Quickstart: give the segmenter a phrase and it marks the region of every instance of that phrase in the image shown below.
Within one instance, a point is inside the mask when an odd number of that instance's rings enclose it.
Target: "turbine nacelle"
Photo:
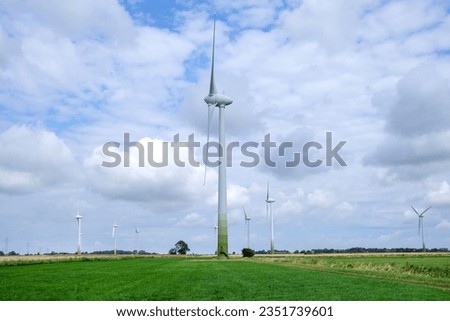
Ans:
[[[223,94],[214,93],[216,94],[209,95],[204,98],[204,101],[209,105],[207,106],[212,105],[220,107],[224,107],[233,103],[232,99],[227,96]]]
[[[248,221],[251,220],[251,217],[246,214],[246,213],[244,205],[243,208],[245,219],[246,220]]]
[[[421,213],[419,215],[419,213],[411,204],[411,207],[418,216],[420,218],[424,217],[424,214],[433,206],[430,206]]]
[[[275,201],[275,200],[271,198],[267,198],[265,201],[267,202],[265,203],[274,203]]]

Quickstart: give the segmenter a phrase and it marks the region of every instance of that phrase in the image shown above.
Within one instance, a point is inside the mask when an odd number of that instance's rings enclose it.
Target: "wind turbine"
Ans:
[[[77,220],[78,230],[78,237],[77,250],[77,254],[80,255],[81,253],[81,234],[82,236],[81,229],[81,221],[82,217],[79,212],[79,202],[78,204],[77,213],[75,219]]]
[[[214,63],[215,41],[215,21],[214,19],[213,35],[212,54],[211,73],[209,94],[204,99],[208,106],[208,133],[207,144],[209,144],[209,136],[210,124],[215,106],[219,108],[219,158],[218,181],[218,226],[217,249],[217,254],[219,258],[228,258],[228,235],[227,212],[227,194],[226,171],[226,162],[227,158],[225,140],[225,107],[232,103],[232,99],[222,94],[218,94],[214,79]]]
[[[139,236],[140,230],[136,227],[135,227],[136,243],[137,248],[136,252],[136,255],[138,255],[140,250],[139,249],[140,245],[139,247],[140,244],[139,243],[140,239],[139,241]]]
[[[250,248],[250,223],[251,217],[246,215],[245,207],[243,206],[244,215],[245,217],[245,221],[247,233],[247,248]]]
[[[411,207],[418,216],[418,233],[420,236],[420,231],[422,231],[422,242],[423,250],[425,253],[426,249],[424,239],[424,230],[423,219],[425,212],[426,212],[433,206],[430,206],[421,213],[419,214],[417,210],[411,205]]]
[[[273,210],[272,205],[275,201],[274,199],[270,198],[269,191],[269,182],[267,182],[267,193],[265,203],[266,201],[266,216],[270,215],[270,219],[271,239],[270,246],[271,250],[271,254],[274,254],[274,227]]]
[[[218,227],[216,224],[214,227],[214,240],[217,245],[217,233]],[[218,252],[214,253],[217,254],[217,253]]]
[[[117,253],[117,234],[116,229],[117,231],[118,226],[115,221],[114,219],[114,223],[112,227],[112,236],[114,239],[114,255],[118,254]]]

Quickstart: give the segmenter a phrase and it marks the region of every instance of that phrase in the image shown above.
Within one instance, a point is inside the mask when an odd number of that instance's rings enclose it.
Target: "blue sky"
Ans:
[[[449,5],[444,1],[287,1],[122,1],[104,0],[67,3],[58,1],[3,1],[0,7],[0,250],[8,242],[8,248],[17,252],[76,251],[77,236],[75,216],[78,202],[83,219],[83,251],[112,249],[111,227],[115,218],[118,225],[118,246],[129,251],[135,248],[134,228],[139,226],[142,250],[166,253],[180,238],[186,241],[194,253],[214,252],[214,227],[217,217],[217,170],[208,169],[206,182],[203,186],[204,167],[177,167],[171,162],[167,168],[138,167],[136,150],[131,151],[132,167],[104,168],[101,163],[109,158],[102,153],[102,145],[111,141],[122,142],[126,132],[134,142],[171,142],[177,133],[185,141],[192,132],[202,145],[207,141],[207,109],[203,99],[208,92],[212,28],[215,11],[216,21],[216,85],[235,101],[226,110],[227,142],[262,142],[268,132],[276,143],[293,142],[297,152],[310,140],[325,144],[326,132],[332,132],[334,142],[347,141],[340,153],[348,165],[310,168],[301,164],[295,168],[259,166],[252,168],[234,166],[228,169],[228,206],[230,250],[238,252],[246,245],[243,205],[251,216],[251,246],[256,249],[269,249],[269,231],[264,204],[266,183],[270,179],[275,213],[275,248],[297,250],[317,248],[382,247],[421,247],[421,240],[417,234],[417,218],[409,205],[422,209],[433,206],[424,219],[426,247],[450,247],[450,82]],[[211,140],[217,140],[217,112],[211,127]],[[244,155],[234,154],[233,164],[245,159]],[[311,155],[323,158],[323,150]]]

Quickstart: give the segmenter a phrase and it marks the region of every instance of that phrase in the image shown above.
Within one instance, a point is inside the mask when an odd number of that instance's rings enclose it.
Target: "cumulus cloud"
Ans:
[[[144,148],[140,150],[136,147],[130,147],[128,154],[121,148],[108,148],[109,152],[106,156],[102,145],[96,148],[84,163],[90,185],[97,192],[111,199],[119,199],[144,203],[156,210],[172,210],[178,208],[182,208],[186,205],[200,200],[204,197],[209,198],[214,192],[207,187],[215,183],[215,176],[207,175],[206,186],[203,186],[204,167],[199,166],[192,166],[189,162],[188,148],[180,148],[180,156],[175,156],[174,151],[169,142],[165,148],[162,141],[158,139],[152,139],[147,137],[137,141]],[[175,157],[179,161],[185,163],[184,167],[175,165]],[[149,159],[164,166],[150,164]],[[117,161],[116,166],[106,165]],[[163,158],[163,150],[167,150],[167,154]],[[167,165],[163,164],[163,159],[167,160]],[[113,153],[117,156],[111,157],[109,153]]]
[[[211,226],[211,222],[206,219],[206,218],[199,214],[194,212],[186,215],[178,222],[177,221],[176,226],[181,227],[199,227],[197,226],[206,227]]]
[[[232,208],[236,207],[241,208],[242,206],[250,201],[249,192],[247,188],[246,187],[234,184],[230,184],[228,187],[227,192],[228,206]]]
[[[19,5],[11,0],[3,4],[5,11],[13,14],[2,14],[5,23],[0,34],[0,45],[7,52],[15,49],[14,59],[0,58],[3,62],[0,77],[4,92],[17,93],[6,97],[0,103],[6,110],[28,117],[38,116],[60,126],[71,126],[81,123],[85,126],[87,121],[106,127],[113,117],[128,125],[128,130],[143,119],[149,119],[156,124],[169,123],[164,118],[169,100],[173,104],[182,100],[177,95],[186,83],[181,79],[184,75],[184,63],[196,48],[191,40],[179,34],[162,29],[134,24],[125,9],[116,1],[105,0],[94,3],[83,1],[72,3],[37,1],[27,1]],[[138,112],[141,116],[138,120],[134,117]],[[18,17],[14,22],[11,16]]]
[[[443,77],[433,65],[427,64],[415,68],[408,73],[398,82],[396,94],[379,99],[375,99],[374,102],[384,116],[387,132],[384,139],[365,160],[367,164],[388,168],[389,175],[384,174],[383,177],[413,178],[414,179],[426,177],[435,171],[439,171],[443,164],[450,159],[450,104],[450,84],[447,78]],[[419,165],[421,170],[416,170]]]
[[[220,0],[214,2],[215,9],[219,12],[223,12],[228,13],[230,22],[238,25],[243,28],[264,28],[274,23],[278,13],[278,9],[283,6],[283,3],[279,1],[262,0],[252,0],[243,2],[238,0],[228,1]]]
[[[436,190],[433,190],[427,193],[427,199],[431,201],[434,204],[449,205],[450,203],[450,186],[447,181],[443,181],[437,188]]]
[[[331,213],[331,216],[340,219],[346,219],[354,215],[354,213],[356,209],[356,205],[345,201],[340,203],[335,206],[335,210]]]
[[[307,194],[307,198],[308,202],[312,207],[327,208],[331,206],[334,202],[335,201],[335,197],[333,192],[319,189],[317,189],[312,192]]]
[[[14,11],[20,17],[28,16],[31,24],[45,23],[53,30],[66,36],[77,39],[104,37],[116,40],[119,34],[124,39],[128,39],[132,26],[132,22],[123,7],[118,2],[106,0],[101,0],[94,3],[87,0],[82,0],[75,2],[65,3],[55,0],[48,1],[40,0],[24,0],[20,4],[14,1],[7,0],[2,3],[3,8],[8,11]],[[29,14],[30,12],[34,13],[30,18]]]
[[[64,142],[53,133],[41,128],[26,126],[14,126],[0,134],[0,170],[2,178],[0,185],[0,191],[8,193],[17,194],[33,192],[42,188],[64,183],[73,178],[76,168],[74,160],[71,152]]]
[[[293,11],[285,13],[283,21],[284,27],[288,30],[290,35],[297,41],[318,43],[321,47],[334,50],[341,49],[347,45],[353,43],[357,35],[357,30],[353,27],[358,21],[359,15],[362,11],[368,1],[360,1],[357,3],[339,0],[330,2],[326,7],[316,1],[310,0],[301,2],[303,3]],[[322,22],[327,20],[327,24]]]
[[[402,231],[395,231],[390,233],[384,234],[378,237],[377,240],[378,241],[382,244],[390,243],[391,242],[395,240],[398,240],[402,235],[403,234]]]
[[[450,85],[449,80],[439,73],[433,65],[426,64],[417,67],[412,70],[399,81],[397,87],[397,95],[396,100],[392,108],[388,111],[386,125],[387,130],[392,133],[400,136],[413,137],[419,137],[423,135],[438,132],[450,130]]]
[[[450,222],[447,220],[445,219],[443,220],[436,225],[437,230],[438,229],[445,230],[450,230]]]

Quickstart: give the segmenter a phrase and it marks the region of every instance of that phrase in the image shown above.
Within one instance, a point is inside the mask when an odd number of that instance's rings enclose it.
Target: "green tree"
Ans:
[[[175,245],[176,252],[183,255],[187,254],[190,250],[187,243],[182,240],[179,240]]]

